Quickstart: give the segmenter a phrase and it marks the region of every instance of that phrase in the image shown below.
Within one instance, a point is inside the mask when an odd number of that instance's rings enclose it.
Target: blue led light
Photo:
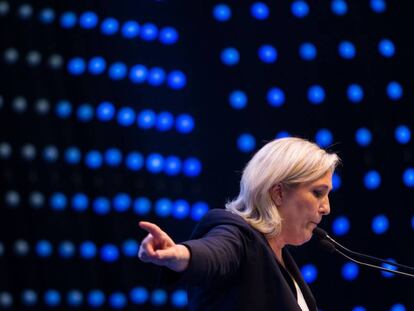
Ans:
[[[253,135],[246,133],[245,134],[241,134],[237,140],[237,145],[239,150],[246,153],[253,151],[256,145],[256,141]]]
[[[182,166],[181,161],[178,157],[174,156],[170,156],[165,159],[165,167],[164,167],[166,175],[174,176],[180,173],[181,169]]]
[[[116,261],[119,257],[119,252],[116,246],[112,244],[107,244],[103,245],[100,251],[100,256],[103,261],[108,262],[112,262]]]
[[[78,119],[83,122],[87,122],[92,120],[94,116],[94,111],[93,107],[89,104],[82,104],[78,107],[76,115]]]
[[[157,153],[153,153],[149,155],[146,160],[146,166],[149,172],[154,173],[154,174],[159,173],[164,169],[164,164],[165,162],[163,156]]]
[[[98,120],[103,121],[109,121],[114,117],[115,113],[115,108],[113,104],[109,102],[103,102],[99,104],[97,108],[96,113]]]
[[[104,215],[109,213],[110,209],[110,202],[107,198],[103,197],[98,197],[93,201],[93,205],[92,206],[95,213],[100,215]]]
[[[130,126],[135,123],[135,121],[136,117],[135,112],[132,108],[128,107],[123,107],[118,111],[117,118],[118,123],[123,126]]]
[[[127,75],[128,71],[127,67],[124,63],[118,62],[116,62],[109,66],[108,72],[108,76],[113,80],[119,80],[124,79]]]
[[[81,193],[76,193],[72,198],[72,208],[78,212],[82,212],[86,210],[87,209],[89,204],[89,200],[88,198],[85,194]]]
[[[37,293],[33,290],[29,289],[22,291],[21,299],[24,306],[33,306],[37,304],[38,298]]]
[[[63,119],[65,119],[69,117],[71,115],[72,111],[72,105],[69,101],[65,100],[61,100],[57,102],[57,103],[55,112],[57,116]]]
[[[155,212],[157,216],[164,218],[170,216],[172,209],[173,205],[170,199],[163,198],[158,200],[155,203]]]
[[[151,301],[153,305],[157,306],[161,306],[166,304],[167,300],[168,297],[166,292],[164,290],[160,289],[155,289],[151,294]]]
[[[387,94],[390,99],[395,101],[401,99],[401,98],[403,95],[403,90],[402,85],[395,81],[391,81],[387,86],[386,90]]]
[[[119,23],[116,19],[112,18],[106,18],[101,24],[101,32],[106,35],[113,35],[117,33],[119,28]]]
[[[267,5],[265,3],[261,2],[256,2],[252,4],[251,7],[250,11],[252,16],[256,19],[260,20],[264,20],[268,18],[269,16],[269,9]]]
[[[301,0],[297,0],[293,2],[291,6],[291,10],[293,15],[299,18],[303,18],[307,16],[309,13],[309,6],[305,1]]]
[[[60,20],[60,24],[62,28],[68,29],[72,28],[76,25],[77,21],[77,17],[75,13],[73,12],[65,12],[61,15]]]
[[[80,15],[79,22],[80,26],[85,29],[91,29],[97,26],[98,22],[98,17],[94,12],[88,11],[86,12],[85,12]]]
[[[336,218],[332,224],[332,229],[335,235],[340,236],[346,235],[349,231],[350,227],[350,222],[348,218],[344,216],[340,216]]]
[[[387,217],[385,215],[381,214],[374,217],[373,221],[371,226],[374,233],[378,234],[382,234],[386,232],[388,230],[389,226],[389,221]]]
[[[194,177],[199,176],[202,170],[202,166],[201,162],[198,159],[191,157],[184,160],[183,165],[183,172],[185,176],[192,177]]]
[[[140,64],[136,64],[138,65],[134,65],[130,70],[129,74],[129,78],[133,83],[138,84],[143,83],[146,81],[148,74],[148,69],[144,66]]]
[[[64,241],[60,243],[58,247],[58,253],[60,257],[65,258],[72,258],[75,254],[75,247],[73,243],[69,241]]]
[[[140,31],[140,27],[138,23],[134,21],[128,21],[124,23],[121,29],[122,36],[125,38],[130,39],[134,38],[138,36]]]
[[[25,240],[18,239],[20,240],[16,240],[13,247],[14,251],[17,256],[25,256],[29,254],[30,248],[28,242]]]
[[[155,25],[151,23],[147,23],[147,24],[142,25],[140,35],[143,40],[148,41],[152,41],[156,39],[158,35],[158,29]]]
[[[240,59],[240,56],[238,50],[234,48],[230,47],[229,47],[227,48],[226,48],[222,51],[220,56],[222,63],[228,66],[233,66],[238,64]]]
[[[172,89],[178,90],[184,88],[187,82],[186,76],[182,71],[176,70],[169,73],[167,79],[167,85]]]
[[[54,307],[58,306],[61,302],[61,296],[59,292],[51,289],[52,290],[47,290],[44,295],[44,301],[46,305],[50,307]]]
[[[108,301],[110,306],[115,309],[120,309],[124,308],[127,304],[127,300],[126,295],[120,292],[115,292],[108,297]]]
[[[0,308],[5,309],[11,308],[13,305],[13,296],[8,292],[0,292]]]
[[[92,169],[97,169],[101,167],[103,163],[103,159],[102,155],[99,151],[95,150],[90,150],[92,151],[87,152],[85,156],[85,162],[86,166]]]
[[[317,54],[317,50],[315,45],[309,42],[304,42],[306,43],[302,43],[299,48],[299,54],[302,59],[308,61],[314,60],[316,58]]]
[[[405,185],[406,186],[412,188],[414,187],[414,168],[410,167],[405,170],[403,174],[403,181]]]
[[[190,206],[188,202],[184,200],[178,200],[173,203],[173,207],[172,214],[174,218],[178,219],[182,219],[187,218],[190,212]]]
[[[163,84],[165,80],[166,75],[165,71],[162,68],[156,67],[149,69],[147,80],[150,85],[155,86],[159,86]]]
[[[122,162],[122,154],[120,150],[116,148],[110,148],[105,152],[104,157],[106,164],[113,167],[119,166]]]
[[[346,262],[348,263],[344,264],[341,270],[342,276],[345,280],[351,281],[356,279],[357,278],[359,273],[359,269],[358,265],[352,262]]]
[[[67,293],[67,302],[69,306],[74,307],[79,307],[83,302],[83,294],[78,290],[72,290]]]
[[[370,5],[372,10],[376,13],[381,13],[385,12],[387,8],[387,4],[386,4],[385,0],[370,0]]]
[[[407,126],[403,125],[399,125],[395,130],[395,138],[399,144],[407,144],[411,139],[411,133],[410,129]]]
[[[399,304],[393,304],[395,305],[391,306],[390,311],[407,311],[406,307],[402,304],[398,303]]]
[[[258,51],[258,55],[260,59],[261,60],[266,63],[273,63],[277,60],[278,54],[277,50],[273,46],[269,45],[266,44],[261,46]]]
[[[352,84],[348,86],[347,92],[347,96],[350,102],[351,101],[353,103],[358,103],[362,101],[364,96],[364,92],[361,86],[357,84]]]
[[[281,131],[277,133],[275,137],[276,139],[288,137],[291,137],[291,134],[289,132],[285,131]]]
[[[144,197],[140,197],[136,199],[133,204],[133,209],[136,214],[141,215],[146,215],[150,212],[151,208],[151,202],[148,198]]]
[[[248,102],[248,99],[246,93],[240,90],[234,90],[236,91],[232,91],[229,96],[229,102],[231,106],[235,109],[239,110],[245,108]]]
[[[372,190],[376,189],[380,186],[381,182],[381,178],[380,174],[376,171],[374,170],[370,170],[372,171],[367,172],[364,178],[364,183],[366,188],[370,190]]]
[[[114,210],[116,210],[118,212],[124,212],[128,210],[130,208],[131,204],[131,198],[125,193],[118,193],[113,199],[113,204]]]
[[[17,207],[20,202],[20,197],[18,193],[14,191],[8,191],[5,196],[5,200],[8,206],[13,207]]]
[[[128,154],[126,158],[126,164],[127,168],[133,171],[137,171],[141,169],[143,167],[144,163],[144,159],[141,153],[137,152],[132,152]]]
[[[316,267],[312,264],[306,264],[308,265],[304,265],[301,269],[301,272],[305,281],[309,284],[314,282],[317,279],[318,275],[318,271]]]
[[[88,260],[93,258],[96,256],[97,250],[96,245],[91,241],[85,241],[80,244],[80,248],[79,251],[81,257]]]
[[[49,8],[43,8],[39,13],[39,19],[41,23],[45,24],[49,24],[53,22],[55,18],[55,13],[53,9]]]
[[[332,0],[331,5],[331,9],[334,14],[342,16],[346,14],[348,10],[348,6],[345,0]]]
[[[395,53],[395,46],[393,42],[391,40],[387,39],[383,39],[379,42],[378,46],[378,50],[381,55],[388,58],[393,57]]]
[[[173,292],[171,296],[171,302],[174,307],[178,308],[182,308],[186,307],[188,303],[187,292],[184,290],[177,290]]]
[[[106,62],[104,58],[98,56],[90,59],[88,65],[88,69],[89,73],[94,74],[92,75],[97,75],[101,74],[105,71],[106,67]]]
[[[54,162],[58,159],[59,153],[58,149],[54,146],[53,146],[49,145],[51,146],[46,146],[43,151],[43,157],[45,161],[50,162]]]
[[[124,243],[122,245],[122,251],[126,257],[133,257],[137,256],[139,248],[139,245],[137,241],[131,239],[124,241]]]
[[[43,258],[51,256],[53,251],[52,244],[49,243],[51,242],[44,240],[40,240],[40,241],[36,243],[36,253],[38,256]]]
[[[393,271],[398,270],[397,267],[391,264],[385,263],[384,262],[381,266],[384,268],[388,269]],[[391,278],[395,276],[395,274],[391,272],[383,271],[381,271],[382,276],[386,278]],[[389,258],[388,257],[387,261],[393,262],[393,263],[397,261],[393,260],[395,259]]]
[[[372,139],[372,135],[370,130],[366,128],[359,128],[356,132],[355,137],[356,141],[360,146],[365,147],[369,145],[371,143]]]
[[[356,54],[356,50],[354,45],[352,42],[348,41],[341,41],[338,47],[338,51],[340,56],[345,59],[350,59],[354,58]]]
[[[217,21],[222,22],[229,21],[232,16],[232,12],[230,7],[226,4],[220,3],[221,4],[216,4],[213,9],[213,16]]]
[[[134,304],[141,305],[146,303],[149,297],[149,294],[147,289],[143,287],[136,287],[132,289],[129,294],[131,302]]]
[[[191,217],[194,221],[198,221],[208,212],[209,208],[208,204],[205,202],[200,202],[197,202],[192,205],[191,213]]]
[[[275,87],[274,87],[270,89],[269,90],[267,94],[267,101],[270,106],[274,107],[278,107],[282,106],[285,102],[285,96],[284,92],[281,88]]]
[[[160,42],[166,45],[171,45],[177,42],[177,41],[179,37],[178,33],[175,28],[171,27],[164,27],[166,28],[162,28],[159,34],[159,38]]]
[[[307,96],[309,101],[313,104],[318,105],[324,102],[325,98],[325,92],[323,88],[321,86],[317,85],[312,85],[308,90]]]
[[[182,115],[178,115],[176,119],[176,127],[177,131],[181,133],[186,134],[191,133],[194,128],[194,121],[192,117],[190,115],[186,114],[180,114]]]
[[[155,127],[160,131],[167,131],[171,129],[173,127],[174,123],[174,116],[169,112],[165,111],[159,113],[156,119]]]
[[[325,148],[329,146],[333,143],[333,135],[330,130],[326,129],[321,129],[316,133],[315,138],[315,140],[318,145],[323,148]]]
[[[138,116],[138,126],[141,128],[145,129],[149,129],[151,128],[155,125],[157,117],[156,116],[155,112],[151,110],[144,110],[140,112]]]
[[[361,306],[356,306],[350,311],[367,311],[365,307]]]
[[[92,290],[88,295],[87,299],[88,303],[91,307],[96,308],[101,307],[105,302],[105,296],[103,292],[99,290]]]
[[[74,165],[79,163],[81,159],[81,153],[79,149],[75,147],[70,147],[66,149],[64,157],[66,162],[69,164]]]
[[[54,193],[51,195],[49,203],[52,209],[56,211],[61,211],[65,209],[67,205],[67,200],[66,196],[62,193],[56,192],[58,193]]]
[[[79,57],[75,57],[75,58],[70,59],[67,65],[67,69],[69,73],[75,76],[77,76],[82,74],[85,72],[86,66],[84,59],[83,59]]]

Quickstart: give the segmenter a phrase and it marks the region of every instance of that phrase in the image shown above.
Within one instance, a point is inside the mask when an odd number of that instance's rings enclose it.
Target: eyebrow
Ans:
[[[329,185],[323,184],[321,185],[315,185],[314,187],[320,188],[321,187],[326,189],[329,190],[332,188],[328,186]]]

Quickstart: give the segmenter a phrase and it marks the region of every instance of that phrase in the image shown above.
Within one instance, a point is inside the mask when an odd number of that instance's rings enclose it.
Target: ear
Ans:
[[[281,206],[283,201],[283,191],[282,186],[279,182],[279,184],[273,185],[269,191],[270,191],[270,195],[273,201],[276,205],[277,206]]]

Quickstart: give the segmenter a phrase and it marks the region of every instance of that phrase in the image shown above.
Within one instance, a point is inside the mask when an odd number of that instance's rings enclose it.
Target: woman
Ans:
[[[179,278],[188,285],[189,305],[190,310],[244,310],[317,311],[314,297],[302,277],[298,268],[285,246],[290,245],[301,245],[310,239],[313,231],[324,215],[329,214],[330,208],[328,195],[332,188],[332,174],[339,161],[337,154],[330,154],[313,143],[299,138],[283,138],[272,141],[259,150],[250,161],[243,172],[239,195],[235,200],[226,204],[226,210],[214,209],[208,212],[197,226],[191,240],[177,244],[155,224],[140,221],[140,227],[150,233],[142,242],[138,256],[143,261],[165,266],[179,274]]]

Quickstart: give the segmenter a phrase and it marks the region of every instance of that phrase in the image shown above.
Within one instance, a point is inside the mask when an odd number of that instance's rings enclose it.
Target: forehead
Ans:
[[[316,187],[320,186],[321,187],[326,187],[330,189],[332,188],[332,178],[333,172],[329,171],[327,173],[318,179],[314,181],[307,183],[308,186]]]

